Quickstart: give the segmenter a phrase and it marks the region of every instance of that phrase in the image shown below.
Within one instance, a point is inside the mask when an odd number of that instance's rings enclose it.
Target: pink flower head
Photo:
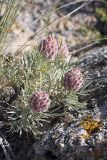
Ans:
[[[38,91],[34,93],[33,93],[31,97],[29,102],[32,109],[36,112],[46,112],[50,106],[51,101],[48,94],[42,91]]]
[[[69,91],[73,90],[74,91],[78,91],[81,87],[84,81],[83,76],[80,69],[79,68],[75,68],[71,70],[66,73],[65,72],[64,81],[64,88]]]
[[[44,55],[45,57],[51,60],[54,60],[56,57],[58,53],[58,45],[57,40],[54,36],[50,35],[46,38],[48,39],[44,39],[41,43],[40,46],[40,50]]]
[[[59,42],[59,54],[61,54],[67,62],[68,60],[69,62],[70,56],[70,55],[67,44],[64,38],[61,37],[61,40],[57,41]]]

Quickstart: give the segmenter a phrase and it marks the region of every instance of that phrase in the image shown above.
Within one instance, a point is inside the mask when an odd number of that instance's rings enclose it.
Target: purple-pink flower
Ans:
[[[36,91],[38,92],[34,92],[30,98],[29,104],[30,102],[30,107],[36,112],[46,112],[50,106],[51,101],[49,97],[49,94],[42,91]]]
[[[59,41],[58,40],[59,48],[59,54],[62,55],[63,58],[67,61],[69,61],[70,57],[70,52],[69,52],[67,44],[64,38],[60,38],[62,39]]]
[[[48,37],[41,42],[40,46],[40,50],[44,55],[45,57],[51,60],[54,60],[56,57],[58,53],[58,43],[55,37],[51,35],[48,36]]]
[[[59,53],[60,56],[61,54],[63,58],[68,61],[70,57],[70,55],[67,44],[64,38],[59,39],[52,35],[49,35],[47,38],[42,41],[41,40],[40,47],[40,52],[47,58],[51,60],[54,60]]]
[[[74,90],[72,91],[76,91],[80,90],[81,86],[82,87],[84,81],[83,74],[82,74],[80,69],[79,68],[76,68],[72,69],[66,73],[65,72],[64,79],[64,88],[69,91]]]

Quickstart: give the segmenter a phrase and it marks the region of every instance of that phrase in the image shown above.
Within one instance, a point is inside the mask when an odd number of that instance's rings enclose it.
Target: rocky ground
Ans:
[[[41,141],[35,142],[34,137],[30,134],[26,135],[25,133],[21,138],[17,134],[13,136],[8,134],[1,124],[1,138],[4,134],[3,143],[0,141],[2,148],[0,151],[1,154],[0,157],[1,160],[7,160],[4,155],[3,149],[6,152],[10,150],[10,152],[8,156],[8,160],[54,160],[52,159],[59,160],[107,160],[107,110],[107,101],[106,103],[107,95],[107,72],[106,74],[107,66],[107,49],[106,45],[99,44],[99,46],[80,52],[76,52],[73,57],[75,61],[79,60],[79,65],[82,69],[87,79],[87,81],[91,80],[91,84],[87,87],[88,93],[80,96],[80,101],[87,100],[87,106],[84,106],[85,108],[78,111],[74,111],[75,114],[72,115],[74,120],[58,123],[52,128],[49,129],[44,136]],[[26,50],[30,49],[35,45],[43,38],[45,34],[52,33],[64,36],[66,39],[71,52],[86,45],[90,43],[91,40],[101,37],[101,30],[106,35],[105,25],[102,27],[102,24],[97,17],[95,13],[96,7],[99,7],[104,4],[100,2],[95,2],[83,8],[74,14],[67,17],[63,19],[60,22],[52,24],[52,21],[63,17],[82,4],[81,2],[77,4],[67,6],[56,11],[52,13],[52,9],[68,3],[75,2],[75,1],[68,0],[64,1],[58,0],[53,1],[49,0],[42,1],[38,0],[31,0],[23,9],[17,18],[16,21],[10,30],[11,33],[9,43],[6,44],[5,54],[12,53],[19,54],[22,50],[26,49]],[[37,18],[42,14],[41,18]],[[88,130],[86,127],[88,123]],[[86,90],[84,88],[84,94]],[[11,146],[10,148],[9,143]]]

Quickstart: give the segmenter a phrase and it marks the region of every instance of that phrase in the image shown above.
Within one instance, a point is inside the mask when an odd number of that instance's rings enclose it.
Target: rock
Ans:
[[[80,60],[79,64],[81,68],[82,68],[86,78],[86,83],[90,83],[86,88],[86,93],[87,91],[88,96],[86,96],[87,101],[88,101],[90,106],[93,107],[95,107],[95,105],[102,105],[102,103],[106,100],[107,96],[107,71],[106,73],[107,67],[107,46],[102,46],[104,47],[97,47],[86,52],[85,55],[80,58]],[[84,91],[81,92],[84,92],[85,90]],[[89,93],[88,91],[89,89]]]

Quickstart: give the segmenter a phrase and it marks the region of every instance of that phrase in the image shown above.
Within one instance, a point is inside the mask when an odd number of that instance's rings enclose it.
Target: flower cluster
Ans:
[[[48,94],[42,91],[38,91],[34,93],[33,93],[31,97],[29,102],[32,109],[36,112],[46,112],[48,109],[50,105],[51,101]]]
[[[66,73],[65,72],[64,81],[64,85],[65,89],[69,91],[73,90],[74,91],[78,91],[81,87],[84,81],[83,76],[80,69],[79,68],[75,68],[71,70]]]
[[[78,91],[81,87],[84,81],[83,76],[79,68],[75,68],[71,70],[66,73],[65,73],[63,82],[64,82],[63,84],[65,89],[69,91]],[[42,91],[36,91],[38,92],[34,92],[31,97],[29,103],[30,101],[30,105],[32,109],[36,112],[43,112],[47,111],[50,106],[51,102],[50,97],[49,99],[49,94]]]
[[[55,60],[55,59],[58,54],[58,53],[62,55],[65,59],[69,57],[70,56],[66,42],[64,39],[59,40],[54,37],[55,36],[49,35],[46,39],[42,41],[40,45],[40,49],[41,53],[45,55],[46,58],[51,60]],[[63,85],[65,90],[70,91],[78,91],[81,87],[84,81],[84,79],[80,69],[78,68],[74,68],[72,69],[66,73],[65,74],[63,80]],[[50,106],[51,102],[51,99],[49,98],[49,94],[42,91],[39,91],[35,92],[31,95],[29,103],[31,108],[36,112],[43,112],[47,111]]]
[[[69,61],[70,57],[70,53],[69,52],[68,47],[64,38],[61,38],[61,41],[58,41],[59,45],[59,54],[67,61]]]
[[[40,45],[40,49],[41,53],[43,53],[45,57],[51,60],[54,60],[58,52],[58,45],[57,41],[54,36],[50,35],[46,38],[48,39],[44,39],[41,43]]]
[[[66,42],[64,38],[61,38],[61,41],[54,37],[55,36],[50,35],[40,43],[40,50],[42,54],[43,52],[43,55],[47,58],[51,60],[54,60],[58,54],[59,52],[65,59],[69,60],[67,59],[71,56],[70,55]]]

